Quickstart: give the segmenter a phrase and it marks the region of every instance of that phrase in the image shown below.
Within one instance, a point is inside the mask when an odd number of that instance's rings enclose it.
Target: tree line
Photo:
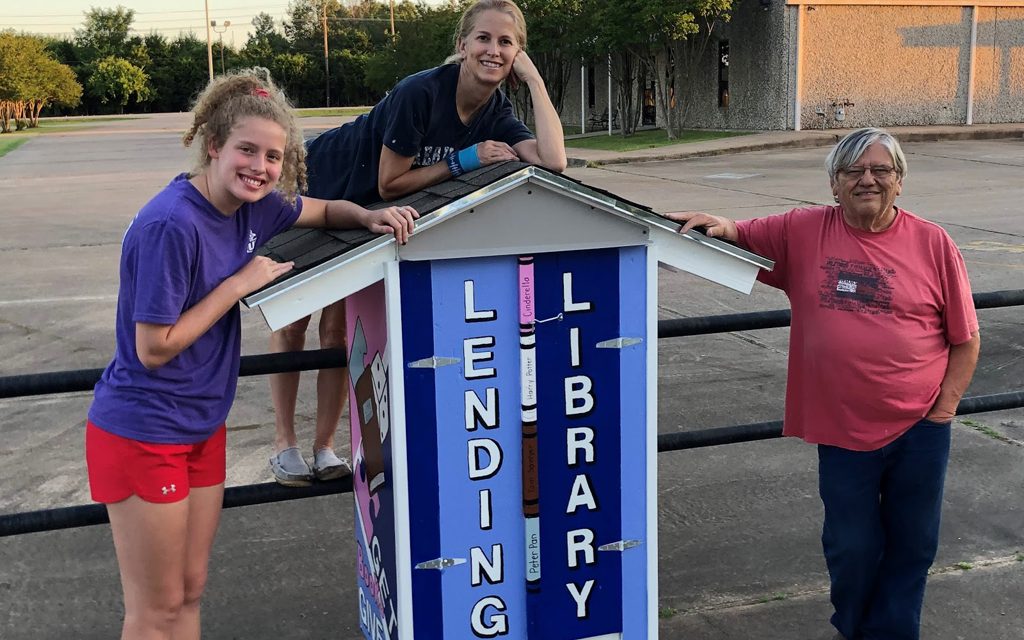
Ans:
[[[433,6],[403,0],[394,4],[393,33],[391,8],[388,0],[361,0],[351,5],[335,0],[293,0],[280,26],[267,12],[256,15],[248,41],[239,49],[213,42],[214,69],[219,73],[221,56],[227,70],[255,66],[266,67],[297,107],[373,105],[403,76],[441,63],[454,49],[452,36],[461,13],[470,0]],[[55,115],[184,111],[208,80],[207,43],[190,33],[171,40],[161,34],[138,35],[133,32],[134,11],[120,6],[112,9],[93,8],[85,12],[82,27],[70,38],[58,39],[0,30],[0,130],[35,126],[42,108]],[[561,110],[569,79],[582,62],[611,66],[616,91],[615,104],[624,133],[631,133],[639,122],[642,88],[654,82],[662,113],[668,114],[669,136],[685,122],[685,97],[694,65],[702,58],[717,24],[729,19],[734,0],[518,0],[529,25],[529,51],[543,75],[556,108]],[[522,112],[529,115],[528,91],[512,92]]]

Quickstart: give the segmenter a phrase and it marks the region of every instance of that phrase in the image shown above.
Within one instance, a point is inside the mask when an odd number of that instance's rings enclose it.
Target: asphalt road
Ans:
[[[0,375],[104,366],[112,353],[119,242],[136,210],[189,162],[172,116],[110,124],[105,129],[39,137],[0,159],[0,328]],[[662,638],[820,640],[830,638],[827,580],[819,542],[821,507],[816,493],[815,450],[795,440],[774,440],[659,455],[660,606]],[[226,511],[216,545],[204,613],[206,638],[358,638],[350,496],[344,495]],[[940,551],[926,600],[922,636],[926,640],[1014,640],[1024,638],[1024,409],[961,417],[954,430]],[[1024,288],[1024,139],[908,144],[910,171],[899,204],[946,227],[963,251],[975,292]],[[107,526],[4,538],[0,548],[0,639],[117,637],[121,595]],[[747,218],[777,212],[802,204],[832,202],[822,164],[826,149],[796,149],[569,171],[573,177],[659,210],[698,209]],[[775,329],[663,340],[659,345],[659,430],[667,432],[779,419],[782,411],[788,330]],[[0,514],[88,503],[81,445],[89,393],[1,400],[3,439],[0,443]],[[267,481],[274,418],[264,378],[245,378],[229,422],[229,486]],[[1024,317],[1019,308],[980,311],[983,355],[969,395],[1024,389]],[[784,296],[759,284],[748,297],[683,274],[661,273],[659,311],[666,318],[785,308]],[[258,314],[244,315],[243,354],[265,353],[269,333]],[[303,438],[312,439],[313,376],[303,380],[299,411]]]

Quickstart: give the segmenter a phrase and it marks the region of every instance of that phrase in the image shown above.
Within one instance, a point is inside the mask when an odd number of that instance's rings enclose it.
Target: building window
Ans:
[[[587,103],[589,108],[594,108],[596,105],[596,75],[594,66],[588,64],[587,71]]]
[[[729,105],[729,44],[728,40],[719,40],[718,63],[718,106],[726,109]]]

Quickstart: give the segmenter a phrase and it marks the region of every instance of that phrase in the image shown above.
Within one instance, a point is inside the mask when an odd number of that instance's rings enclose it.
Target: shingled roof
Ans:
[[[293,228],[274,237],[263,246],[259,253],[280,262],[295,261],[294,269],[267,288],[281,281],[292,278],[329,260],[367,243],[380,236],[364,229],[336,230]],[[412,206],[423,216],[444,207],[497,181],[533,165],[511,161],[483,167],[479,169],[408,195],[392,202],[379,202],[366,208],[378,209],[390,206]],[[637,208],[652,212],[648,207],[633,203],[628,203]],[[606,192],[588,187],[594,191],[611,196]],[[567,180],[573,180],[565,176],[560,176]]]
[[[535,185],[577,201],[626,223],[629,228],[642,227],[652,241],[661,237],[663,245],[673,245],[668,252],[658,253],[660,261],[734,288],[748,291],[752,281],[748,274],[739,279],[719,275],[725,263],[738,261],[758,269],[772,269],[772,261],[693,230],[682,236],[677,233],[681,225],[660,216],[648,207],[543,168],[520,162],[508,162],[487,166],[414,193],[390,203],[380,202],[368,208],[377,209],[392,205],[413,206],[421,214],[416,223],[416,233],[407,245],[399,248],[391,234],[374,234],[363,229],[349,230],[293,229],[278,235],[265,244],[260,253],[281,262],[293,261],[296,267],[274,282],[242,300],[249,307],[260,306],[272,327],[276,328],[282,317],[294,315],[296,319],[328,304],[383,278],[383,264],[409,255],[424,259],[421,249],[428,230],[463,213],[471,213],[488,201],[526,185]],[[531,250],[563,250],[572,240],[555,249],[543,246],[555,229],[546,229],[541,237],[519,238]],[[265,305],[271,304],[278,308],[272,321]],[[594,225],[584,220],[585,231],[573,232],[585,236]],[[335,274],[342,271],[347,275],[343,284],[335,280]],[[486,255],[473,252],[475,247],[463,245],[467,255]],[[505,229],[504,234],[516,236],[519,228]],[[610,246],[606,235],[596,246]],[[279,311],[282,304],[294,307],[286,312]]]

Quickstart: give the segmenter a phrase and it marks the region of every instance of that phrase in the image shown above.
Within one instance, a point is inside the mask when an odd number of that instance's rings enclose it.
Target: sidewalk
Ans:
[[[570,167],[595,166],[633,162],[672,160],[788,148],[803,148],[831,146],[852,129],[812,129],[799,131],[770,131],[701,142],[690,143],[624,152],[571,148],[572,140],[568,142],[566,150]],[[914,126],[887,128],[902,142],[923,142],[945,140],[974,140],[1012,138],[1024,138],[1024,123],[999,124]]]

